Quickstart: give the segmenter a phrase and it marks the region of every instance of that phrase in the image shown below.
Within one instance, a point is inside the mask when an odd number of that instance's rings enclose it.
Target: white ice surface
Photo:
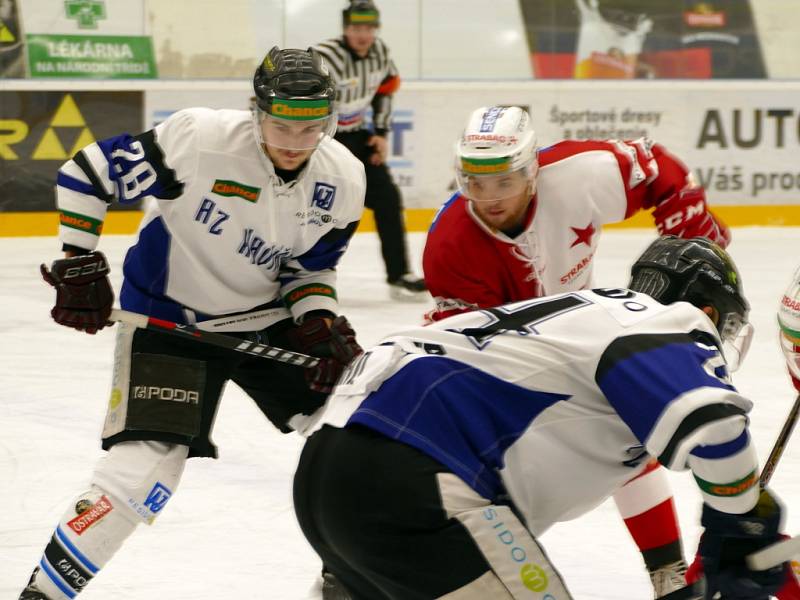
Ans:
[[[308,599],[320,565],[298,529],[291,504],[291,479],[302,442],[299,436],[278,434],[236,385],[227,386],[213,436],[220,449],[220,460],[192,459],[169,506],[152,527],[142,526],[81,596],[84,600]],[[107,401],[114,333],[106,330],[93,337],[55,325],[48,315],[54,295],[38,276],[38,265],[60,255],[55,238],[0,238],[0,488],[5,501],[0,512],[0,600],[15,600],[68,502],[86,486],[100,450],[99,435]],[[757,333],[747,361],[734,379],[740,390],[755,401],[751,429],[760,456],[765,459],[794,399],[777,342],[775,319],[777,302],[799,259],[800,230],[789,228],[736,229],[731,250],[740,267]],[[542,537],[545,547],[578,600],[646,600],[652,596],[640,556],[610,501],[580,519],[556,527]],[[368,346],[398,325],[417,321],[428,305],[392,303],[388,298],[376,236],[359,233],[342,261],[339,286],[342,310],[354,324],[362,344]],[[653,237],[653,232],[605,232],[596,262],[598,284],[625,285],[630,262]],[[800,440],[793,439],[774,476],[772,485],[788,506],[787,531],[800,534]],[[670,473],[688,555],[693,553],[698,535],[699,496],[688,473]],[[132,238],[106,235],[100,244],[112,263],[114,281],[118,288],[121,259]],[[415,262],[418,266],[423,233],[409,236]]]

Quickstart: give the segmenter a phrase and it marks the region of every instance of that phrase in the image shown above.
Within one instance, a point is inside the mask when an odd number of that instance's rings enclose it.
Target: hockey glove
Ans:
[[[673,235],[687,239],[693,237],[705,237],[725,248],[730,243],[730,230],[719,218],[714,216],[708,209],[704,190],[698,187],[682,189],[657,206],[653,213],[659,235]]]
[[[780,337],[782,350],[786,359],[790,376],[795,389],[800,393],[800,268],[795,273],[789,286],[784,293],[778,311],[778,320],[781,331]]]
[[[308,319],[287,334],[292,346],[300,351],[322,359],[316,366],[306,369],[306,379],[310,388],[315,391],[325,393],[330,392],[344,369],[351,360],[364,351],[356,340],[354,330],[345,316],[338,316],[332,320],[325,317],[315,316]]]
[[[763,571],[751,571],[745,561],[746,556],[781,539],[779,532],[782,510],[780,505],[767,489],[761,491],[757,505],[749,512],[742,514],[724,513],[704,504],[701,522],[705,529],[698,548],[706,578],[706,598],[711,599],[718,593],[727,600],[767,600],[783,586],[786,576],[785,563]]]
[[[51,311],[51,316],[57,323],[93,334],[107,325],[114,299],[114,294],[108,278],[109,268],[105,257],[101,252],[95,251],[88,254],[53,261],[49,271],[43,263],[40,267],[41,274],[46,282],[57,289],[55,306]]]
[[[783,586],[774,596],[779,600],[800,600],[800,557],[798,557],[786,566],[786,580]],[[686,584],[693,585],[704,577],[702,561],[698,551],[693,562],[689,567],[686,574]],[[780,539],[788,539],[787,535],[781,535]]]

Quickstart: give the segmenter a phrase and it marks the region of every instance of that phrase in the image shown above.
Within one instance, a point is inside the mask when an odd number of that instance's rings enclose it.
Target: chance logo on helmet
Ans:
[[[303,100],[293,100],[275,99],[272,103],[271,115],[281,118],[297,120],[309,120],[325,118],[330,115],[330,103],[326,100],[309,101]]]

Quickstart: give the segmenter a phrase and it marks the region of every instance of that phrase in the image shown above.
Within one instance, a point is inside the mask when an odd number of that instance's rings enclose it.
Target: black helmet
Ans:
[[[334,111],[334,104],[336,89],[333,81],[320,55],[314,50],[286,49],[282,50],[275,46],[268,53],[255,72],[254,79],[255,101],[258,108],[266,114],[279,118],[298,120],[309,119],[319,119],[331,116]]]
[[[342,11],[343,19],[343,27],[350,25],[364,24],[380,26],[379,11],[377,7],[372,0],[350,0],[349,6]]]
[[[713,306],[719,314],[718,329],[723,341],[737,335],[742,326],[747,323],[749,305],[743,294],[740,277],[733,260],[720,246],[703,237],[684,239],[669,235],[658,238],[646,249],[631,268],[630,289],[644,293],[665,304],[681,301],[686,301],[697,307]]]

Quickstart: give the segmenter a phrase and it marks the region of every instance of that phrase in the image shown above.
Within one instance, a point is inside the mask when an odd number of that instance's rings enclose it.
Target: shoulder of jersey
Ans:
[[[455,231],[459,231],[470,228],[474,225],[466,209],[466,201],[460,193],[456,192],[439,208],[429,229],[429,236],[437,237],[444,241],[451,240]],[[457,244],[457,240],[452,241]]]
[[[196,107],[181,110],[170,116],[172,133],[185,131],[187,135],[193,135],[193,142],[195,149],[214,148],[224,152],[235,153],[241,148],[247,152],[251,152],[257,147],[254,135],[251,113],[247,110],[213,109]]]
[[[384,53],[388,51],[388,47],[387,45],[382,38],[376,36],[374,44],[376,48],[377,49],[382,50]]]
[[[594,302],[600,304],[625,327],[634,328],[638,327],[647,328],[668,329],[673,328],[677,331],[687,331],[698,329],[717,335],[716,330],[712,323],[701,310],[686,302],[677,302],[667,305],[661,303],[646,294],[638,293],[622,289],[618,290],[612,289],[595,288],[594,290],[581,292]],[[629,299],[619,294],[633,294]]]
[[[331,38],[319,43],[314,46],[315,49],[324,49],[326,50],[343,48],[343,43],[341,38]]]
[[[336,173],[349,179],[355,179],[360,181],[363,176],[364,168],[363,163],[357,158],[342,144],[335,139],[326,137],[319,145],[316,150],[320,164],[320,168],[324,170],[333,169]]]
[[[583,164],[594,162],[598,160],[598,151],[607,153],[608,159],[616,161],[613,157],[614,153],[614,147],[609,142],[598,140],[589,140],[585,141],[577,140],[564,140],[552,145],[540,149],[537,154],[537,157],[540,168],[545,168],[554,165],[560,164],[569,159],[578,160]]]

